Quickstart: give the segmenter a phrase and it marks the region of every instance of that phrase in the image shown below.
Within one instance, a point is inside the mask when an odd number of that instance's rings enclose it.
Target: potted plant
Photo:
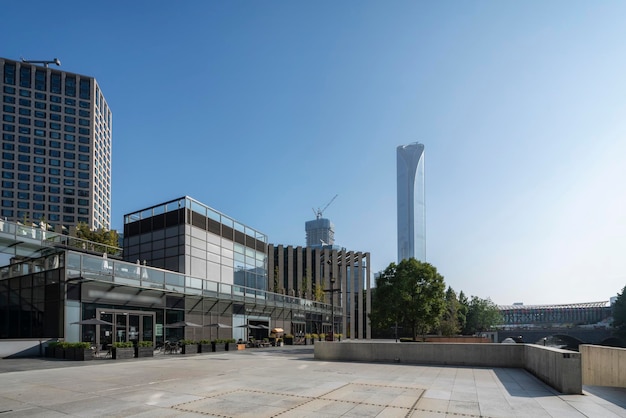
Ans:
[[[198,344],[198,348],[200,353],[208,353],[213,351],[211,343],[211,341],[207,339],[201,339]]]
[[[283,346],[283,339],[279,337],[280,338],[276,338],[276,346]]]
[[[310,334],[311,336],[311,341],[310,339],[312,346],[317,338],[318,339],[319,339],[319,335],[315,333]]]
[[[285,345],[293,345],[294,337],[294,335],[292,334],[286,334],[284,338]]]
[[[321,333],[318,336],[318,340],[321,341],[325,341],[326,335],[327,334]]]
[[[153,341],[139,341],[137,345],[134,349],[135,349],[135,357],[139,358],[142,357],[153,357],[154,355]]]
[[[90,342],[76,342],[72,343],[69,343],[69,346],[66,352],[66,359],[79,360],[77,361],[93,360],[93,350]]]
[[[312,338],[312,335],[310,333],[306,333],[305,336],[304,341],[304,345],[307,345]]]
[[[341,333],[337,333],[336,335],[335,333],[335,338],[339,341],[341,341],[342,335]]]
[[[197,341],[184,339],[180,341],[181,351],[182,354],[197,354],[198,352],[198,345]]]
[[[114,342],[112,345],[112,359],[127,359],[134,358],[135,352],[132,342]]]

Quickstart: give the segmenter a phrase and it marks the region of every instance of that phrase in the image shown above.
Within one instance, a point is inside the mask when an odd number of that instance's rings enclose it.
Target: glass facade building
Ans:
[[[218,282],[238,285],[261,290],[267,290],[267,236],[189,197],[186,196],[129,214],[124,216],[124,259],[131,262],[145,261],[148,265]]]
[[[29,63],[0,58],[0,77],[2,104],[0,111],[2,142],[0,216],[6,220],[28,222],[43,221],[49,225],[69,227],[84,221],[91,228],[110,228],[111,206],[111,112],[97,83],[94,78]]]
[[[413,257],[420,261],[426,261],[425,201],[424,156],[424,144],[414,143],[397,147],[397,238],[398,262]]]

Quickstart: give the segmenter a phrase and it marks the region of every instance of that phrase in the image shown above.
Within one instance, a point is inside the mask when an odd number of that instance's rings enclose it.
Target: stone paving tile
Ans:
[[[149,388],[143,388],[135,390],[128,391],[115,395],[115,399],[132,402],[138,402],[143,404],[168,408],[175,405],[201,399],[203,398],[196,395],[176,393],[173,392],[156,390]]]
[[[20,418],[24,417],[35,418],[53,418],[62,417],[67,418],[67,414],[51,410],[42,409],[40,408],[34,407],[32,408],[28,408],[5,412],[1,413],[3,418]]]
[[[618,418],[621,416],[614,413],[603,405],[598,404],[590,401],[571,401],[567,403],[584,415],[588,417]]]
[[[460,401],[450,400],[447,411],[449,413],[459,414],[461,415],[480,416],[480,410],[478,402],[474,402]]]
[[[247,350],[242,353],[189,356],[169,356],[147,361],[96,361],[80,366],[63,362],[47,363],[26,360],[14,362],[0,360],[0,417],[5,417],[110,416],[148,418],[175,417],[210,417],[223,418],[244,416],[309,417],[375,416],[384,417],[500,417],[608,416],[612,414],[626,418],[626,409],[618,405],[624,392],[603,392],[603,400],[592,393],[584,395],[560,395],[524,370],[457,367],[418,366],[403,364],[374,364],[314,361],[310,351]]]
[[[444,400],[450,400],[452,392],[448,390],[427,389],[424,394],[423,396],[424,398],[428,398]]]
[[[428,412],[429,411],[433,412],[446,413],[448,409],[449,400],[436,399],[422,397],[416,405],[415,409],[422,411]]]
[[[455,389],[451,394],[450,398],[451,402],[452,400],[457,401],[463,401],[478,402],[478,397],[476,392],[468,390],[469,391],[458,391]]]

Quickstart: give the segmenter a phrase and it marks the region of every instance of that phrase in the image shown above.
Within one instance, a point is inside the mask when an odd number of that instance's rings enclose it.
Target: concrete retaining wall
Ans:
[[[544,346],[529,344],[522,344],[525,348],[525,355],[524,368],[530,372],[541,380],[563,393],[570,394],[582,394],[581,353]]]
[[[341,343],[333,342],[316,342],[314,349],[314,359],[332,361],[354,361],[420,364],[428,364],[483,367],[501,367],[524,368],[562,393],[575,394],[582,394],[582,385],[580,359],[579,353],[547,347],[523,344],[447,343],[394,343],[369,341],[355,342],[346,341]]]
[[[598,346],[592,345],[580,345],[579,349],[582,359],[582,382],[586,385],[621,387],[626,388],[626,349],[622,348]]]
[[[40,340],[0,340],[0,358],[19,357],[30,357],[43,356],[43,350],[48,340]]]

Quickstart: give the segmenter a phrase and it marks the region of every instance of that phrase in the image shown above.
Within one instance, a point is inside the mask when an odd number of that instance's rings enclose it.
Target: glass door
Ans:
[[[127,320],[127,314],[115,314],[115,342],[124,342],[128,341]]]

